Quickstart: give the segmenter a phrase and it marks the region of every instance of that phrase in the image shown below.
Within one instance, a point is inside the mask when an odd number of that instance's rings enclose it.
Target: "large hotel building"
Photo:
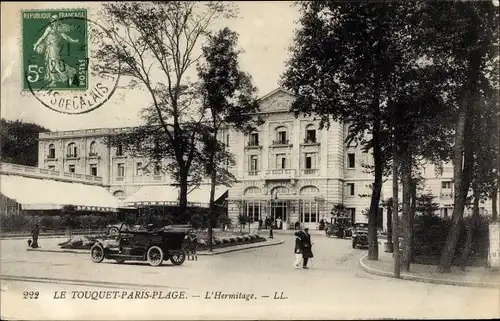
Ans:
[[[265,122],[256,132],[247,135],[229,130],[222,135],[237,160],[232,170],[239,181],[228,189],[218,187],[216,197],[227,195],[228,215],[235,223],[239,214],[247,214],[256,220],[270,216],[273,220],[280,218],[285,229],[299,221],[303,227],[316,228],[321,219],[329,220],[332,206],[338,203],[344,204],[348,209],[353,221],[366,221],[365,211],[369,208],[371,187],[374,176],[363,168],[363,164],[372,165],[372,154],[362,152],[361,147],[354,144],[349,146],[345,144],[346,126],[333,122],[328,129],[319,130],[319,121],[311,117],[296,117],[289,111],[293,96],[285,90],[278,89],[260,98],[261,112]],[[110,147],[106,141],[106,137],[124,129],[105,128],[41,133],[39,137],[38,167],[48,170],[101,177],[103,186],[115,197],[128,204],[161,204],[178,200],[178,195],[174,182],[157,167],[145,173],[142,169],[148,160],[127,155],[120,148]],[[449,164],[439,169],[427,164],[424,170],[424,191],[433,193],[440,208],[440,216],[451,215],[453,200],[452,168]],[[208,202],[208,184],[193,190],[188,196],[188,203]],[[387,199],[393,194],[390,179],[384,183],[381,199]],[[382,214],[378,224],[381,229],[385,227],[386,211],[381,209]],[[482,204],[484,211],[491,211],[491,204]]]

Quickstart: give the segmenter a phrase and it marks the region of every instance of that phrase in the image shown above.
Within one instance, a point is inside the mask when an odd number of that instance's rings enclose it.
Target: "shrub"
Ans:
[[[427,215],[416,216],[413,227],[413,256],[426,256],[439,257],[446,243],[448,232],[451,226],[451,219],[447,218],[441,218],[436,215]],[[471,256],[482,259],[487,258],[488,244],[489,242],[488,227],[489,222],[487,217],[480,217],[477,223],[471,248]],[[460,223],[460,230],[459,237],[455,254],[455,259],[459,258],[464,249],[468,226],[470,225],[470,217],[465,217]]]
[[[231,242],[230,241],[230,240],[226,238],[223,238],[222,241],[222,243],[226,244]]]

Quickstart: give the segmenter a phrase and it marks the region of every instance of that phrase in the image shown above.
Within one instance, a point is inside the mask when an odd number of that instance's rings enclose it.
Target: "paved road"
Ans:
[[[351,249],[349,240],[328,239],[323,236],[313,236],[315,257],[310,270],[292,269],[293,253],[293,235],[275,235],[285,241],[282,245],[212,256],[202,256],[196,262],[188,261],[180,267],[166,264],[160,267],[152,267],[142,263],[117,264],[109,260],[99,264],[92,263],[87,255],[34,252],[26,252],[24,240],[1,240],[1,306],[2,317],[12,319],[91,319],[219,319],[223,318],[266,319],[305,319],[400,318],[449,318],[500,317],[500,290],[437,285],[392,279],[366,274],[357,267],[358,259],[367,251]],[[214,299],[217,291],[247,295],[254,294],[254,299]],[[23,299],[23,293],[38,290],[38,299]],[[108,299],[85,299],[85,295],[108,295]],[[156,295],[154,299],[144,299],[145,293],[135,291],[148,291],[149,296]],[[61,242],[57,239],[41,240],[42,246],[48,242]],[[54,299],[61,296],[61,291],[66,291],[66,299]],[[185,295],[183,299],[171,299],[176,295]]]

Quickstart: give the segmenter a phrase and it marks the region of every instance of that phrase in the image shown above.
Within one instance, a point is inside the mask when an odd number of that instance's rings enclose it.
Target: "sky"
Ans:
[[[113,127],[125,127],[141,124],[137,113],[150,102],[150,96],[142,90],[129,90],[118,88],[109,101],[89,113],[80,115],[67,115],[50,110],[29,94],[22,93],[22,80],[21,10],[32,9],[86,8],[91,12],[96,12],[100,3],[80,2],[52,2],[24,3],[11,2],[1,3],[1,117],[10,120],[19,120],[36,123],[53,131]],[[297,8],[292,6],[292,1],[254,1],[250,2],[236,2],[240,10],[239,18],[217,22],[213,28],[218,29],[227,26],[239,34],[239,48],[244,51],[240,56],[240,68],[253,76],[253,84],[258,88],[258,96],[263,96],[277,88],[280,75],[285,71],[285,62],[288,56],[288,48],[292,43],[294,31],[298,26],[296,22],[300,16]]]

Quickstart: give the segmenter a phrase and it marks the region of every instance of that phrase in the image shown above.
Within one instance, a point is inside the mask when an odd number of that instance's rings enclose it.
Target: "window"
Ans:
[[[68,171],[71,173],[75,173],[75,165],[69,165],[68,167]]]
[[[257,133],[251,133],[249,137],[249,146],[259,146],[259,134]]]
[[[310,153],[306,153],[305,156],[305,169],[312,169],[313,167],[313,155]]]
[[[55,166],[51,165],[49,165],[48,168],[48,170],[50,170],[54,171],[55,170]]]
[[[154,171],[154,175],[157,176],[161,175],[162,166],[158,164],[156,166],[155,164]]]
[[[97,156],[97,143],[94,141],[90,143],[89,150],[89,156]]]
[[[253,222],[259,221],[260,217],[260,203],[258,202],[247,202],[245,207],[246,215],[250,217],[251,218]]]
[[[281,169],[286,169],[286,154],[277,154],[276,159],[276,168]]]
[[[76,143],[69,143],[67,147],[67,157],[77,157],[77,147]]]
[[[355,184],[353,183],[349,183],[345,184],[347,185],[347,195],[350,196],[354,196],[355,194]]]
[[[353,153],[349,153],[348,156],[348,168],[355,168],[355,154]]]
[[[90,175],[94,176],[98,176],[97,167],[97,165],[96,164],[92,164],[91,166],[90,164]]]
[[[121,144],[117,146],[116,149],[116,156],[123,156],[123,147]]]
[[[55,146],[54,144],[50,144],[49,147],[48,154],[48,158],[53,159],[55,158]]]
[[[313,223],[318,222],[319,212],[319,210],[318,203],[314,201],[301,201],[299,208],[300,213],[300,221],[304,223]]]
[[[308,128],[306,131],[306,143],[316,143],[316,130],[312,128]]]
[[[136,165],[136,176],[142,176],[143,173],[142,162],[137,162]]]
[[[287,138],[287,134],[285,130],[281,130],[279,131],[278,132],[278,143],[281,144],[287,144],[288,142]]]
[[[442,184],[442,189],[452,189],[452,182],[450,181],[443,181]]]
[[[258,156],[256,155],[251,155],[250,158],[250,171],[258,171]]]
[[[117,177],[124,177],[125,175],[125,168],[124,164],[118,164],[117,167],[118,165]]]
[[[448,210],[450,209],[446,208],[442,208],[441,211],[441,213],[442,217],[447,218],[449,215]]]

